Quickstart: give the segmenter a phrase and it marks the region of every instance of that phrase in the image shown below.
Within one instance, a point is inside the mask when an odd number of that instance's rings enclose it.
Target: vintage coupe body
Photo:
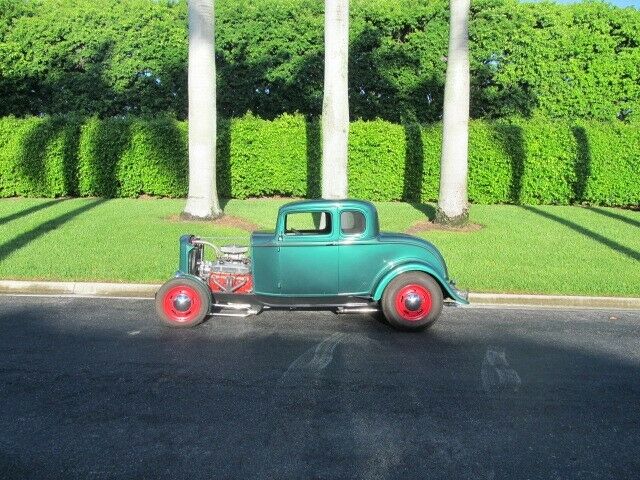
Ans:
[[[232,245],[220,246],[208,240],[190,235],[181,236],[179,271],[156,293],[156,311],[165,324],[175,327],[190,327],[199,324],[209,315],[242,316],[259,313],[262,309],[329,309],[338,313],[381,312],[391,325],[401,329],[418,330],[431,325],[439,316],[444,303],[467,304],[466,297],[449,278],[445,261],[436,247],[425,240],[404,234],[380,232],[377,211],[372,203],[356,200],[309,200],[289,203],[279,209],[275,231],[252,233],[249,248]],[[205,247],[214,251],[214,260],[205,260]]]

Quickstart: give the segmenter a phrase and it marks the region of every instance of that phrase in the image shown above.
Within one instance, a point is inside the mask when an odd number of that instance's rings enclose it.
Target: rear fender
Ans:
[[[382,297],[384,290],[393,279],[404,273],[412,271],[418,271],[423,272],[431,276],[437,281],[441,288],[445,298],[450,298],[458,303],[467,304],[468,302],[458,294],[449,282],[440,275],[436,273],[434,269],[427,265],[419,263],[409,263],[397,267],[390,272],[386,274],[378,284],[374,292],[373,297],[374,301],[379,301]]]

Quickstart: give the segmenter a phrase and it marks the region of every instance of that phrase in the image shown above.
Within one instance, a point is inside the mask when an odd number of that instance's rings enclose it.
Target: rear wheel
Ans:
[[[436,280],[431,276],[421,272],[409,272],[400,275],[391,281],[384,291],[382,299],[382,310],[389,323],[395,327],[406,330],[420,330],[426,328],[435,322],[441,313],[443,302],[442,290]]]
[[[178,277],[168,281],[158,290],[155,301],[156,311],[162,322],[166,325],[176,328],[185,328],[192,327],[199,324],[205,319],[211,308],[211,295],[207,287],[192,279]]]

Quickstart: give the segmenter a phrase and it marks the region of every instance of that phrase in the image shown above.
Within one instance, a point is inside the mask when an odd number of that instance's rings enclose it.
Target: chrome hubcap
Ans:
[[[173,305],[176,310],[180,312],[184,312],[190,309],[192,303],[191,299],[188,295],[182,294],[177,295],[173,301]]]
[[[420,309],[422,305],[422,298],[418,294],[411,292],[405,297],[404,302],[406,308],[410,311],[416,311]]]

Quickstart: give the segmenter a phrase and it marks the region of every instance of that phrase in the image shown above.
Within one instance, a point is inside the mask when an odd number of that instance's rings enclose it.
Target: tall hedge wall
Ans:
[[[171,1],[143,0],[0,0],[0,115],[80,114],[102,117],[169,113],[179,118],[186,118],[186,65],[187,55],[186,0]],[[539,114],[555,118],[635,121],[640,113],[640,11],[591,2],[568,5],[510,0],[473,0],[470,23],[472,88],[472,114],[475,119]],[[249,111],[265,119],[296,110],[308,116],[321,113],[323,70],[323,4],[321,0],[216,0],[216,39],[220,115],[230,118],[242,116]],[[350,105],[353,118],[429,122],[438,121],[442,108],[448,29],[448,0],[351,0],[350,28]]]
[[[72,117],[0,118],[0,197],[21,196],[113,196],[133,197],[144,194],[171,197],[185,197],[187,192],[187,123],[168,118],[83,119]],[[477,203],[567,204],[579,202],[602,205],[623,206],[640,204],[640,129],[621,123],[580,122],[575,124],[538,119],[493,121],[475,120],[470,124],[469,199]],[[220,196],[239,198],[274,195],[318,197],[320,189],[320,131],[318,123],[301,115],[284,115],[271,121],[251,116],[219,122],[218,161],[218,182]],[[435,201],[438,193],[441,125],[395,124],[382,120],[360,121],[351,124],[349,152],[349,194],[354,197],[375,200]]]

